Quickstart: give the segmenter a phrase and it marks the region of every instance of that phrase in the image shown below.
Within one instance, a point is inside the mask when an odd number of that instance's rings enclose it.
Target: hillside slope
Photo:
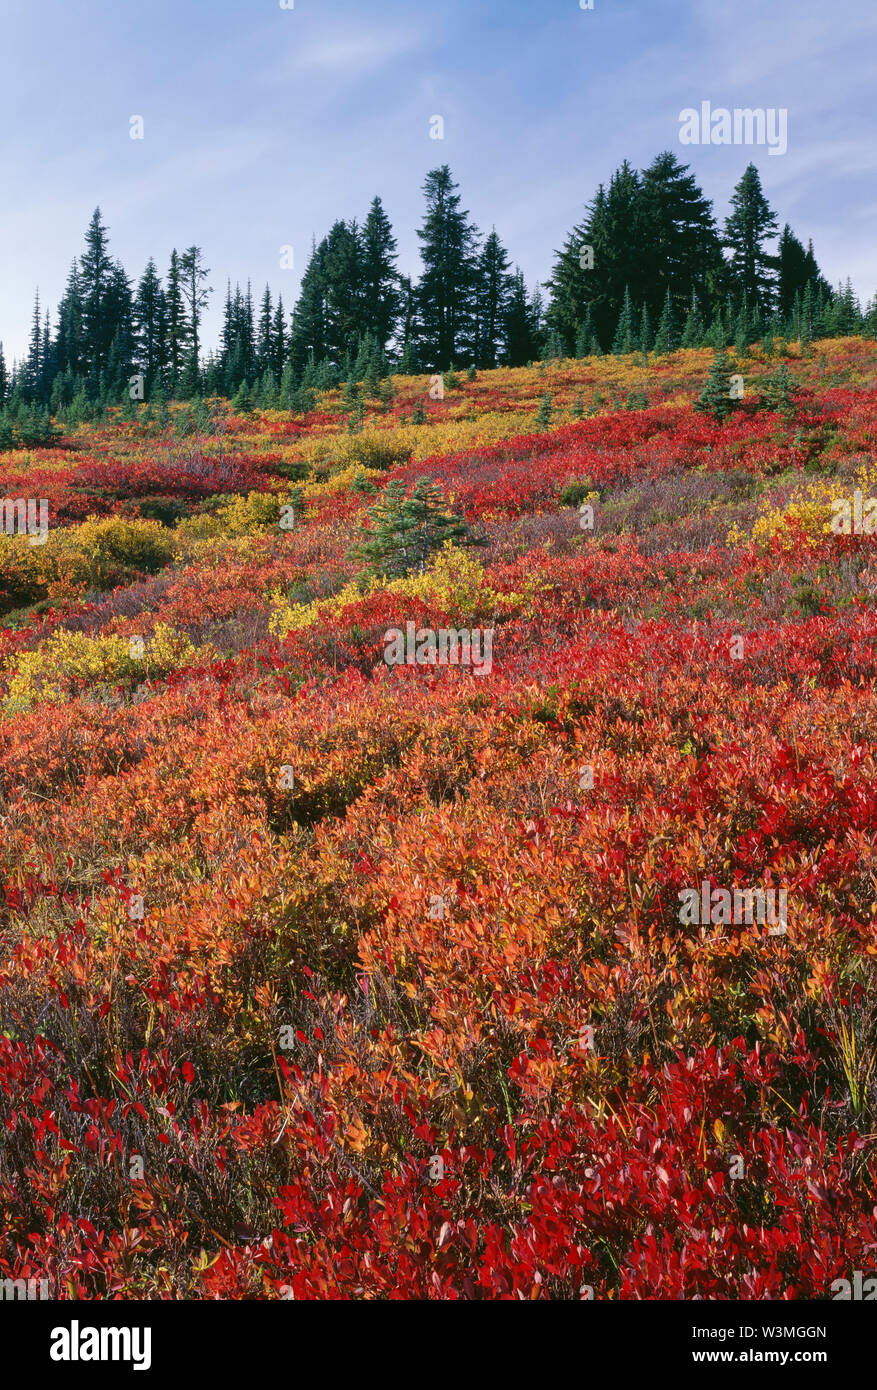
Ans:
[[[877,495],[877,343],[850,338],[739,365],[746,393],[723,422],[692,408],[711,366],[708,352],[570,361],[456,379],[433,401],[428,378],[393,378],[391,399],[367,402],[361,423],[336,391],[310,415],[235,414],[218,401],[199,429],[182,406],[165,427],[147,413],[78,431],[56,449],[0,453],[0,498],[47,500],[49,535],[0,537],[0,1212],[0,1277],[47,1278],[61,1296],[375,1298],[828,1298],[832,1281],[873,1264],[877,1070],[875,555],[868,500]],[[422,571],[369,581],[353,547],[391,480],[407,492],[428,476],[481,545],[437,549]]]

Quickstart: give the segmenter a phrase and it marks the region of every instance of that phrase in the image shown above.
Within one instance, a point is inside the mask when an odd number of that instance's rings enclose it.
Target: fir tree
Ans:
[[[683,314],[693,289],[705,304],[721,291],[726,272],[712,207],[686,166],[680,164],[675,154],[665,150],[643,171],[640,182],[638,215],[641,232],[642,297],[654,316],[661,312],[669,289],[673,307]]]
[[[316,360],[324,356],[337,365],[343,361],[347,349],[359,342],[367,326],[363,318],[363,281],[362,248],[359,232],[355,222],[335,221],[325,241],[325,253],[322,261],[325,302],[325,351],[317,355]]]
[[[56,345],[58,369],[73,376],[82,374],[84,367],[84,330],[81,281],[77,259],[74,259],[58,310],[58,323]]]
[[[287,355],[287,338],[282,298],[278,296],[278,301],[275,310],[271,335],[270,352],[271,367],[275,377],[279,380],[283,373],[285,367]]]
[[[94,380],[106,364],[114,329],[107,319],[106,304],[112,266],[108,251],[108,235],[98,206],[93,215],[86,233],[86,249],[79,263],[79,286],[82,308],[82,328],[83,368]]]
[[[171,255],[165,290],[166,310],[166,348],[167,384],[171,397],[175,396],[181,379],[188,343],[188,336],[182,285],[182,275],[181,259],[175,248]]]
[[[389,220],[379,197],[374,197],[361,232],[362,323],[371,331],[381,348],[385,349],[395,333],[401,306],[400,278],[396,266],[397,243]]]
[[[428,173],[423,189],[426,199],[426,213],[423,225],[418,231],[423,271],[418,287],[418,303],[423,339],[423,354],[429,364],[440,371],[453,359],[471,361],[474,345],[477,232],[467,212],[460,208],[461,199],[448,166],[444,165]]]
[[[664,355],[672,352],[676,345],[676,335],[672,297],[669,284],[666,291],[654,346],[656,354]]]
[[[507,314],[511,293],[511,277],[509,273],[509,259],[494,227],[485,240],[479,256],[476,269],[477,355],[478,365],[487,368],[494,368],[504,353]]]
[[[352,558],[366,562],[367,573],[383,578],[393,578],[423,572],[432,554],[449,542],[464,546],[484,544],[484,540],[474,538],[462,518],[444,510],[445,498],[440,488],[429,478],[420,476],[409,496],[401,479],[388,482],[380,499],[368,515],[369,526],[351,552]]]
[[[730,364],[724,348],[716,348],[709,375],[694,408],[698,411],[709,414],[722,422],[736,407],[737,402],[730,397]]]
[[[535,423],[539,429],[547,429],[550,425],[553,413],[553,401],[550,393],[545,393],[541,398],[539,407],[536,414]]]
[[[187,315],[186,340],[186,352],[183,387],[187,398],[200,392],[200,328],[203,312],[207,305],[211,287],[204,285],[210,271],[203,265],[203,253],[201,248],[193,245],[186,250],[180,258],[181,291]]]
[[[135,361],[145,378],[147,398],[151,398],[153,389],[161,379],[166,363],[166,322],[164,293],[154,260],[150,257],[137,288],[133,308],[133,338]]]
[[[757,167],[750,163],[734,190],[731,200],[732,210],[725,223],[724,243],[732,252],[731,272],[738,295],[745,296],[754,310],[767,314],[772,310],[775,295],[777,259],[766,251],[765,242],[776,232],[777,220],[764,195]]]
[[[328,318],[326,262],[327,252],[327,242],[325,238],[318,244],[314,244],[302,278],[299,296],[293,312],[290,351],[295,371],[300,374],[309,361],[318,361],[327,355],[327,324]]]
[[[651,321],[649,313],[648,304],[644,302],[642,310],[639,334],[639,346],[641,351],[646,354],[652,350],[654,343],[654,336],[651,325]]]
[[[256,358],[256,366],[258,371],[263,374],[273,368],[273,343],[274,321],[273,308],[270,287],[266,284],[260,308],[257,333]]]
[[[539,326],[535,319],[532,302],[528,296],[522,271],[517,267],[510,278],[508,299],[505,311],[504,332],[506,359],[510,366],[521,366],[533,359],[539,350],[538,345]]]
[[[681,338],[681,348],[694,348],[700,345],[704,336],[704,327],[696,292],[692,289],[691,300]]]
[[[708,343],[717,351],[723,350],[727,346],[729,337],[722,314],[721,306],[717,304],[713,320],[706,336]]]
[[[39,295],[39,289],[36,290],[29,345],[23,372],[23,389],[26,398],[32,401],[39,398],[43,376],[43,334]]]
[[[636,346],[634,319],[634,312],[629,287],[625,286],[621,309],[614,337],[612,350],[614,355],[624,355],[633,352]]]

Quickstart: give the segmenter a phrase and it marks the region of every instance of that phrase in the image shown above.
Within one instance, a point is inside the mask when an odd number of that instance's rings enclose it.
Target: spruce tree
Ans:
[[[550,425],[553,413],[553,401],[550,393],[545,393],[541,398],[540,404],[536,414],[535,421],[537,427],[541,430],[547,429]]]
[[[695,348],[701,345],[704,337],[704,327],[696,292],[692,290],[690,303],[682,334],[680,346],[684,348]]]
[[[520,267],[516,267],[515,272],[510,276],[508,301],[505,309],[504,328],[505,355],[509,366],[521,366],[534,358],[538,351],[538,325],[534,319],[533,308]]]
[[[594,267],[588,268],[590,253],[587,249],[587,226],[582,224],[573,228],[560,251],[556,253],[556,260],[547,284],[550,291],[550,303],[547,312],[548,325],[559,334],[567,352],[574,350],[577,357],[587,355],[589,340],[581,354],[578,349],[578,334],[586,312],[590,310],[590,300],[596,286]]]
[[[402,480],[393,480],[387,484],[381,497],[368,514],[369,525],[351,551],[352,558],[365,561],[368,573],[385,579],[423,572],[431,556],[449,541],[465,546],[485,544],[484,539],[473,537],[463,519],[445,510],[445,498],[439,486],[427,477],[420,477],[408,496]]]
[[[180,384],[188,347],[188,332],[182,286],[183,273],[179,253],[173,249],[166,281],[166,340],[167,386],[171,399],[175,397]]]
[[[714,353],[709,375],[703,389],[694,406],[695,410],[708,414],[722,422],[736,408],[737,402],[730,397],[730,380],[731,370],[729,360],[724,348],[717,348]]]
[[[400,279],[396,265],[397,243],[392,231],[392,227],[379,197],[374,197],[361,232],[362,323],[373,335],[382,349],[386,348],[396,331],[401,305]]]
[[[476,268],[476,303],[478,322],[477,362],[480,367],[491,368],[496,366],[506,347],[505,333],[507,312],[511,295],[511,277],[509,273],[509,259],[494,227],[485,240]]]
[[[810,277],[807,272],[807,255],[801,242],[794,236],[788,223],[783,228],[778,244],[777,265],[778,274],[777,285],[777,309],[784,321],[792,314],[795,296],[799,294]]]
[[[316,360],[326,355],[333,364],[340,365],[348,348],[357,345],[368,326],[363,315],[363,283],[362,246],[359,231],[355,222],[336,221],[331,228],[325,243],[325,253],[323,259],[323,284],[325,296],[325,351],[319,354]]]
[[[706,336],[707,341],[716,352],[722,350],[727,346],[729,337],[723,316],[721,306],[717,304],[712,322]]]
[[[672,297],[669,284],[666,291],[654,346],[656,354],[665,355],[671,353],[676,345],[676,336]]]
[[[261,303],[258,322],[256,352],[256,365],[260,375],[272,370],[273,362],[273,337],[274,323],[273,308],[270,287],[266,284]]]
[[[426,213],[423,226],[416,232],[420,241],[423,271],[418,287],[418,304],[423,336],[423,355],[429,365],[439,370],[446,368],[452,359],[468,363],[473,354],[477,271],[476,254],[477,232],[467,212],[460,208],[461,199],[448,166],[444,165],[428,173],[423,189],[426,199]]]
[[[151,399],[153,390],[161,378],[166,364],[166,330],[164,293],[154,260],[150,257],[137,288],[133,308],[133,338],[135,362],[145,379],[147,399]]]
[[[58,370],[78,377],[84,371],[84,329],[81,280],[79,270],[78,261],[74,258],[58,311],[58,322],[56,347]]]
[[[611,341],[622,309],[625,288],[640,302],[644,297],[645,279],[642,250],[643,238],[640,177],[626,159],[612,177],[607,189],[602,183],[586,209],[586,217],[569,235],[563,248],[558,254],[548,285],[551,296],[545,323],[560,333],[567,351],[573,351],[577,326],[584,318],[586,304],[590,304],[596,336],[603,341]]]
[[[653,316],[660,314],[669,288],[674,309],[684,314],[692,289],[705,304],[721,291],[726,272],[712,207],[687,167],[680,164],[675,154],[664,150],[641,175],[638,212],[641,234],[642,283],[641,295]]]
[[[207,305],[211,287],[204,285],[210,270],[203,265],[203,253],[201,248],[193,245],[186,250],[180,259],[181,289],[187,315],[186,344],[187,348],[184,371],[184,388],[186,397],[200,393],[200,328],[203,312]]]
[[[278,296],[271,333],[270,356],[271,367],[275,377],[279,380],[283,374],[287,357],[287,338],[282,297]]]
[[[654,337],[651,325],[651,319],[649,313],[648,304],[644,302],[642,310],[639,334],[639,348],[645,354],[651,351],[654,344]]]
[[[626,355],[634,351],[637,345],[635,332],[634,313],[629,287],[625,285],[621,308],[613,342],[612,350],[614,355]]]
[[[82,306],[83,369],[95,382],[106,363],[114,330],[106,315],[106,303],[110,282],[112,266],[108,251],[108,235],[98,206],[93,214],[86,233],[86,249],[79,262],[79,288]]]
[[[27,357],[24,364],[22,386],[25,399],[32,401],[39,399],[43,373],[43,340],[42,317],[40,307],[38,288],[35,294],[35,299]]]
[[[327,254],[327,241],[325,237],[319,244],[314,244],[302,278],[299,296],[292,314],[292,329],[290,343],[290,352],[295,372],[301,374],[309,361],[318,361],[325,357],[327,352],[327,327],[328,317],[326,260]]]
[[[732,252],[731,272],[737,294],[746,297],[752,309],[768,315],[773,307],[776,289],[777,258],[768,253],[764,244],[776,232],[777,218],[763,193],[759,174],[755,165],[750,163],[735,188],[731,200],[732,210],[725,223],[724,243]]]

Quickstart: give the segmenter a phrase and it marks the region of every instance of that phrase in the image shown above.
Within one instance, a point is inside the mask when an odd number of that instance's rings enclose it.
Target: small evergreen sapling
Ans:
[[[449,542],[466,546],[487,544],[484,539],[473,536],[463,519],[444,510],[445,498],[439,486],[426,476],[417,480],[410,494],[406,495],[404,484],[398,479],[388,483],[382,495],[369,514],[370,525],[350,552],[352,558],[365,561],[368,575],[384,579],[424,572],[431,555]]]
[[[727,354],[723,348],[716,348],[708,378],[694,408],[702,413],[706,413],[721,421],[733,412],[737,403],[730,397],[730,384],[731,368]]]

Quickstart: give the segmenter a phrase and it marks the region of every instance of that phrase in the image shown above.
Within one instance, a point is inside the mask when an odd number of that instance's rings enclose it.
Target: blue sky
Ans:
[[[215,291],[205,327],[208,344],[216,338],[226,280],[252,280],[257,297],[267,280],[291,308],[313,236],[321,237],[336,217],[363,216],[373,195],[380,193],[398,235],[401,269],[417,274],[423,176],[439,163],[450,163],[467,207],[483,231],[495,227],[530,282],[546,278],[556,249],[594,191],[626,155],[640,168],[667,147],[692,167],[722,220],[732,187],[751,157],[758,164],[769,200],[802,239],[812,238],[819,263],[832,282],[848,273],[863,300],[877,291],[877,121],[873,112],[877,9],[871,0],[593,0],[594,10],[580,10],[579,0],[298,0],[287,10],[276,0],[39,0],[0,0],[0,113],[3,208],[0,218],[0,335],[9,361],[25,349],[34,289],[54,308],[94,206],[100,204],[115,254],[136,278],[152,253],[163,272],[172,246],[202,245]],[[788,108],[788,151],[774,158],[764,149],[679,144],[679,113],[706,100],[714,106]],[[280,247],[294,246],[294,270],[280,269]],[[144,118],[144,140],[130,139],[130,117]],[[444,140],[430,139],[430,117],[444,119]]]

